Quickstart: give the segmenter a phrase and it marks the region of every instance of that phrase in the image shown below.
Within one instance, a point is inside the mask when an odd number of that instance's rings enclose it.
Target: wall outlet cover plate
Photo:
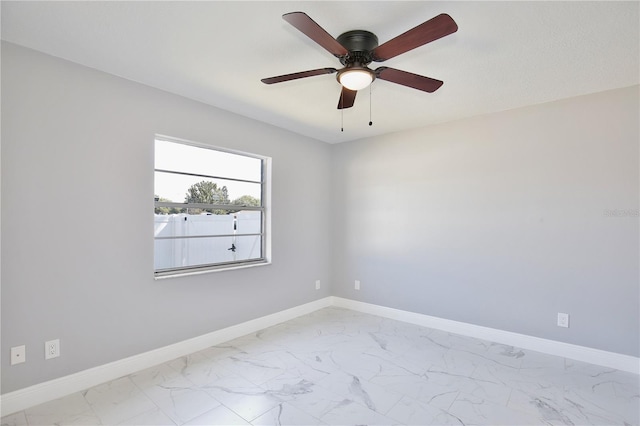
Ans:
[[[14,347],[11,348],[11,365],[14,365],[26,362],[26,348],[25,344],[20,346]]]
[[[55,358],[60,356],[60,343],[59,339],[49,341],[45,342],[45,359],[48,359]]]
[[[569,326],[569,314],[563,313],[558,313],[557,324],[560,327],[568,328]]]

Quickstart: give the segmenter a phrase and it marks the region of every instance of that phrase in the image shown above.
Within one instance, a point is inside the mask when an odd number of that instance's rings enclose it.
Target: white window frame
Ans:
[[[271,200],[271,158],[260,155],[191,141],[163,135],[155,135],[154,142],[154,147],[157,140],[180,144],[258,159],[261,161],[261,206],[239,206],[228,204],[215,204],[167,202],[154,200],[154,212],[156,207],[173,207],[181,209],[191,208],[210,209],[221,209],[231,211],[261,211],[262,222],[260,234],[246,234],[247,236],[254,235],[261,235],[261,258],[214,263],[203,265],[174,267],[156,270],[154,265],[154,278],[158,279],[246,268],[271,264],[271,216],[270,212]],[[170,172],[172,173],[233,181],[244,181],[241,179],[209,175],[192,174],[187,172]],[[167,171],[156,168],[155,153],[154,156],[154,171]],[[202,236],[195,236],[186,238],[202,238]],[[215,235],[215,237],[223,237],[226,235]],[[156,255],[154,244],[154,260]],[[156,188],[154,184],[154,193]]]

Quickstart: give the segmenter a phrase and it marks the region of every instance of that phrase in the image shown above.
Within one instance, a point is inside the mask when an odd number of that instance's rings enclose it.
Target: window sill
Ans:
[[[205,269],[193,271],[180,271],[173,273],[169,273],[157,276],[154,276],[154,280],[161,280],[181,277],[221,272],[265,266],[270,265],[272,261],[262,261],[260,262],[234,265],[223,267],[213,267],[209,269]]]

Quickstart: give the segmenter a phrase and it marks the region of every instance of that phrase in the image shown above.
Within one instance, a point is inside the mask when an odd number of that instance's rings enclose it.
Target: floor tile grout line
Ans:
[[[139,371],[123,377],[127,377],[133,384],[145,397],[151,401],[158,411],[164,414],[170,420],[174,423],[175,426],[179,424],[172,418],[170,414],[164,411],[156,402],[151,396],[146,393],[144,389],[139,386],[133,378],[134,375],[138,374],[144,370]],[[120,422],[121,423],[132,419],[142,414],[140,413]],[[168,363],[163,363],[149,368],[155,368]]]
[[[95,417],[99,420],[101,425],[105,424],[104,423],[102,419],[98,414],[93,405],[93,404],[90,403],[86,397],[86,393],[90,390],[86,389],[79,392],[83,399],[87,404],[90,408],[93,413],[94,413]]]

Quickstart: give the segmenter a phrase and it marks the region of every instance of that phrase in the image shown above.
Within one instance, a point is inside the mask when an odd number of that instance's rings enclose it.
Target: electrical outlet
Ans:
[[[316,280],[315,282],[315,286],[316,290],[319,290],[321,287],[321,282],[320,280]]]
[[[20,345],[22,346],[12,347],[10,351],[11,353],[10,359],[11,361],[11,365],[14,365],[26,362],[26,346],[24,345]]]
[[[557,322],[557,326],[567,328],[569,327],[569,314],[565,313],[558,313]]]
[[[355,290],[360,290],[360,282],[359,280],[355,280],[355,284],[354,286]]]
[[[60,355],[60,343],[59,339],[55,339],[55,340],[45,342],[45,359],[49,359],[59,357]]]

